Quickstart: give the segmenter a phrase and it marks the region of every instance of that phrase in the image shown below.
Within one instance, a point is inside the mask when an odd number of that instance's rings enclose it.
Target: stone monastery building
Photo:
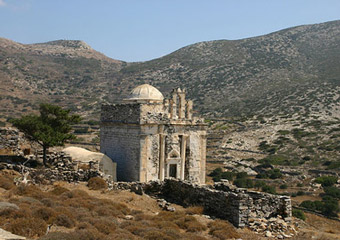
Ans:
[[[135,181],[146,182],[152,180],[163,180],[170,177],[184,180],[188,180],[194,183],[205,184],[206,146],[206,126],[202,118],[193,117],[192,113],[193,101],[185,99],[185,92],[178,88],[172,91],[170,99],[165,99],[160,91],[151,85],[144,84],[133,89],[128,98],[123,100],[122,103],[102,106],[101,115],[100,143],[101,151],[117,163],[117,181]]]

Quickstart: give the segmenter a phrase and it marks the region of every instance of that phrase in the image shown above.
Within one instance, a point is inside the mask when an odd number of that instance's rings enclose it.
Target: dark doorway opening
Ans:
[[[177,178],[177,164],[170,164],[169,169],[169,177]]]

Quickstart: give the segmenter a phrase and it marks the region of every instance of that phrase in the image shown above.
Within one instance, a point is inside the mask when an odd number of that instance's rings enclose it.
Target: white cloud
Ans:
[[[0,7],[2,7],[6,6],[6,2],[4,0],[0,0]]]

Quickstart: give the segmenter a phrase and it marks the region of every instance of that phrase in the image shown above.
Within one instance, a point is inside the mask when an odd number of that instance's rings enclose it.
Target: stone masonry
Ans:
[[[129,189],[139,194],[143,191],[150,195],[156,195],[163,198],[167,201],[181,205],[185,207],[192,206],[203,206],[205,214],[227,220],[239,227],[249,226],[254,219],[268,219],[279,216],[283,217],[287,221],[291,220],[292,213],[291,200],[289,196],[284,196],[252,191],[245,189],[235,188],[224,183],[217,183],[213,186],[209,185],[199,185],[184,181],[173,179],[166,179],[162,182],[158,181],[152,181],[148,183],[125,183],[121,182],[113,183],[113,188],[122,189]]]
[[[164,99],[162,94],[155,88],[149,85],[145,84],[135,88],[127,99],[124,99],[122,103],[111,105],[103,105],[101,113],[101,127],[100,131],[101,147],[101,152],[105,154],[117,163],[117,177],[118,181],[133,181],[146,182],[152,180],[163,180],[170,177],[189,181],[202,184],[205,182],[206,140],[206,126],[202,118],[192,117],[192,101],[185,99],[185,91],[178,88],[172,91],[170,99]]]

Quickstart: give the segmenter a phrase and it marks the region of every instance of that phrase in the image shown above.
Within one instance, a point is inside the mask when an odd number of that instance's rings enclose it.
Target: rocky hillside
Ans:
[[[233,41],[223,40],[197,43],[183,48],[162,58],[140,64],[135,64],[123,69],[124,76],[139,82],[151,79],[154,84],[164,89],[177,85],[188,88],[190,96],[195,99],[197,104],[201,104],[201,110],[206,113],[210,112],[226,116],[261,114],[281,113],[303,111],[340,112],[338,107],[340,84],[340,21],[334,21],[321,24],[295,27],[263,36]]]
[[[279,113],[312,112],[336,116],[340,115],[339,97],[340,89],[340,20],[320,24],[301,26],[283,30],[263,36],[233,41],[223,40],[197,43],[180,49],[164,57],[141,63],[129,63],[113,60],[95,51],[84,42],[60,40],[41,44],[24,45],[0,38],[0,72],[1,88],[0,111],[5,116],[11,116],[16,111],[30,111],[36,103],[44,99],[70,107],[84,115],[97,116],[99,107],[102,102],[111,102],[125,95],[135,86],[142,83],[151,83],[165,93],[177,86],[187,88],[189,97],[195,100],[196,107],[205,114],[219,116],[234,116],[260,114],[270,115]]]
[[[94,111],[92,106],[103,100],[103,94],[108,87],[109,80],[114,78],[115,73],[120,70],[124,64],[123,62],[111,59],[93,49],[82,41],[77,41],[61,40],[38,44],[32,44],[26,45],[14,42],[6,39],[0,38],[0,79],[1,83],[0,92],[0,106],[1,115],[8,116],[14,116],[19,112],[27,112],[36,109],[38,103],[44,101],[49,101],[80,111],[85,115]]]

